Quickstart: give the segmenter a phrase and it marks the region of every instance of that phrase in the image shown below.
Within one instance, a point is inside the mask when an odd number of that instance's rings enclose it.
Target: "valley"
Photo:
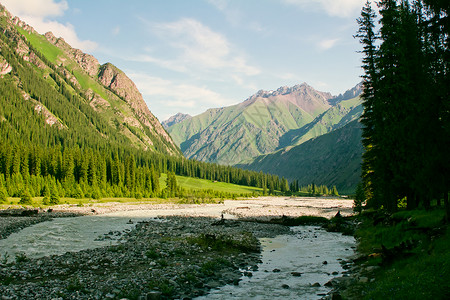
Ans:
[[[450,219],[450,128],[448,51],[449,47],[448,5],[440,1],[383,1],[360,3],[337,0],[331,5],[318,1],[265,2],[255,6],[252,2],[206,1],[171,4],[149,1],[106,5],[100,2],[45,0],[0,0],[0,233],[0,295],[2,300],[33,299],[288,299],[449,299]],[[358,52],[358,63],[348,58]],[[362,12],[354,22],[356,9]]]

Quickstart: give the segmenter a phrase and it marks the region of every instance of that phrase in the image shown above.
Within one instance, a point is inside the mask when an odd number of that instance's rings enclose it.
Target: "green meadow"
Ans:
[[[189,177],[180,176],[176,175],[177,182],[180,187],[189,190],[213,190],[219,192],[223,192],[227,193],[236,194],[262,193],[264,189],[254,187],[237,185],[235,184],[214,181]],[[161,189],[164,189],[166,187],[166,183],[167,175],[161,173],[160,182]]]
[[[178,186],[187,191],[195,191],[200,192],[204,191],[210,195],[212,191],[216,193],[223,193],[231,195],[230,199],[240,197],[245,197],[262,194],[263,190],[260,188],[244,186],[233,184],[202,179],[180,176],[176,176]],[[59,203],[64,204],[84,206],[99,203],[107,203],[111,202],[126,203],[131,203],[142,202],[155,204],[168,203],[179,203],[179,198],[170,198],[166,199],[160,198],[144,198],[138,199],[134,198],[120,197],[114,198],[110,197],[106,197],[98,199],[86,198],[79,199],[67,197],[61,197]],[[8,197],[6,202],[0,205],[0,209],[4,209],[12,205],[19,205],[20,197]],[[43,205],[43,197],[32,197],[32,206],[37,207],[44,207],[47,205]],[[159,179],[160,185],[160,189],[164,190],[166,187],[167,174],[162,173]]]

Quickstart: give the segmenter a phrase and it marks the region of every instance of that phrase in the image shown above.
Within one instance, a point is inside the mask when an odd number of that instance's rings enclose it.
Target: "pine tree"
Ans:
[[[32,198],[30,193],[28,189],[23,189],[21,193],[20,198],[19,204],[26,205],[31,205],[32,203]]]
[[[359,29],[355,37],[359,38],[364,50],[360,51],[363,54],[362,67],[365,72],[363,76],[362,89],[362,95],[364,111],[361,117],[361,122],[363,125],[362,142],[365,149],[363,156],[362,175],[365,188],[371,196],[368,202],[374,207],[379,206],[379,200],[375,196],[374,189],[377,183],[374,171],[376,153],[379,149],[376,144],[375,126],[376,120],[380,120],[380,115],[374,106],[376,101],[375,94],[378,78],[376,67],[377,50],[376,46],[377,36],[375,32],[375,21],[376,15],[372,9],[370,1],[367,1],[361,12],[361,16],[357,21]]]
[[[151,165],[151,169],[150,170],[151,174],[151,178],[152,190],[153,194],[155,195],[159,194],[160,190],[159,176],[153,165]]]
[[[60,195],[57,187],[56,184],[53,184],[50,191],[50,195],[49,204],[56,205],[54,204],[59,204],[60,199]]]
[[[7,198],[8,196],[6,188],[4,187],[2,178],[0,178],[0,203],[5,203],[7,202]],[[0,175],[1,176],[3,176],[3,174]]]
[[[335,185],[334,185],[332,189],[331,194],[334,196],[339,196],[338,190],[337,189]]]
[[[41,194],[43,197],[43,203],[44,205],[48,205],[50,202],[51,192],[49,187],[47,183],[46,183],[43,188],[41,192]]]
[[[449,51],[448,14],[449,5],[436,1],[412,1],[411,6],[409,1],[382,0],[379,4],[381,17],[379,37],[373,32],[375,15],[367,2],[358,21],[360,27],[357,36],[363,45],[363,98],[364,112],[361,119],[363,125],[363,143],[365,150],[363,157],[363,180],[368,207],[383,207],[390,211],[395,211],[398,205],[397,201],[406,197],[408,209],[414,208],[421,204],[429,208],[431,198],[442,194],[447,195],[450,188],[450,159],[445,149],[449,148],[449,100],[448,60]],[[380,42],[378,49],[375,45],[378,38]]]
[[[63,167],[63,172],[62,176],[64,181],[71,183],[74,181],[74,167],[75,167],[73,155],[70,150],[66,149],[64,150],[63,159],[64,160]]]
[[[177,181],[175,173],[170,171],[170,172],[167,173],[167,177],[166,182],[167,187],[166,187],[168,195],[172,197],[175,196],[178,190]]]

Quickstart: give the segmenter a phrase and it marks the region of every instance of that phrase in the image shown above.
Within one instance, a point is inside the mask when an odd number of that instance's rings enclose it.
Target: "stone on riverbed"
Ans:
[[[134,230],[122,234],[112,231],[104,236],[122,237],[119,244],[98,248],[27,260],[27,263],[10,263],[0,268],[0,278],[6,278],[12,274],[19,274],[8,284],[0,283],[0,295],[20,299],[32,299],[39,295],[44,295],[48,298],[105,299],[135,299],[190,298],[205,294],[210,289],[216,288],[228,284],[239,284],[241,274],[239,266],[247,270],[247,276],[251,276],[253,270],[260,260],[260,246],[256,237],[271,237],[287,233],[290,229],[277,225],[227,220],[227,225],[235,222],[236,226],[210,226],[211,218],[167,217],[164,222],[145,222],[137,224]]]

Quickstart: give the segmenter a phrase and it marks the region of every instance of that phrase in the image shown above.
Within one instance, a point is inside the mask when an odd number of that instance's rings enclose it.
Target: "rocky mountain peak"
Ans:
[[[48,32],[44,35],[48,41],[56,46],[60,49],[64,51],[67,55],[78,63],[79,66],[91,76],[95,76],[99,73],[100,64],[97,59],[93,56],[85,53],[80,50],[81,49],[76,49],[70,46],[63,38],[56,38],[52,32]]]
[[[260,90],[239,105],[245,106],[249,106],[258,101],[265,102],[266,104],[273,103],[283,104],[287,106],[292,105],[296,106],[309,114],[314,114],[319,111],[324,111],[331,106],[327,101],[333,97],[329,92],[321,92],[316,90],[312,87],[305,83],[301,83],[291,87],[285,86],[281,87],[274,91],[273,90],[269,91]]]
[[[16,55],[31,64],[23,64],[28,68],[36,67],[42,70],[43,78],[47,79],[49,75],[65,91],[73,89],[78,95],[86,100],[94,111],[98,113],[99,122],[107,121],[108,126],[111,125],[123,137],[127,138],[134,146],[144,149],[152,149],[164,153],[176,155],[180,154],[179,149],[156,118],[150,111],[133,81],[115,66],[109,63],[101,65],[95,57],[73,47],[62,38],[56,36],[50,31],[41,36],[30,26],[18,18],[12,16],[0,3],[0,28],[5,39],[0,40],[0,47],[8,47]],[[10,73],[14,67],[13,63],[0,55],[0,77]],[[39,99],[30,99],[37,102],[39,115],[52,110],[47,108],[48,104],[41,103]],[[109,138],[102,130],[95,127],[98,123],[94,123],[91,129],[99,131],[103,138]],[[30,34],[38,38],[28,39]],[[54,114],[54,118],[59,119],[60,115]],[[67,98],[66,94],[62,95],[62,99]],[[63,127],[70,131],[74,128]],[[29,34],[22,34],[24,29]],[[54,46],[60,50],[55,51]],[[48,53],[51,48],[53,53]],[[18,77],[14,73],[12,77]],[[60,89],[55,93],[61,93]],[[115,134],[115,130],[110,131]]]
[[[188,114],[178,113],[176,115],[172,116],[168,119],[160,123],[164,126],[162,127],[166,128],[166,129],[187,119],[193,118],[192,117],[192,116]]]
[[[280,87],[276,90],[271,90],[267,91],[263,90],[259,90],[258,92],[251,96],[246,100],[253,100],[257,98],[266,98],[273,97],[295,93],[303,93],[301,94],[313,93],[320,94],[324,99],[328,99],[333,98],[331,94],[327,92],[320,92],[316,90],[312,87],[310,86],[306,83],[300,83],[302,84],[298,84],[291,87],[285,86]]]
[[[12,15],[8,13],[7,17],[8,16],[11,19],[13,24],[18,26],[25,30],[26,31],[30,34],[32,33],[36,33],[36,32],[33,27],[32,27],[23,21],[18,17],[13,17],[12,19]]]
[[[329,99],[329,103],[332,105],[336,105],[338,103],[342,101],[347,100],[354,98],[358,96],[362,93],[362,82],[360,82],[354,87],[348,90],[342,94],[337,95],[339,96],[334,97],[331,99]]]

